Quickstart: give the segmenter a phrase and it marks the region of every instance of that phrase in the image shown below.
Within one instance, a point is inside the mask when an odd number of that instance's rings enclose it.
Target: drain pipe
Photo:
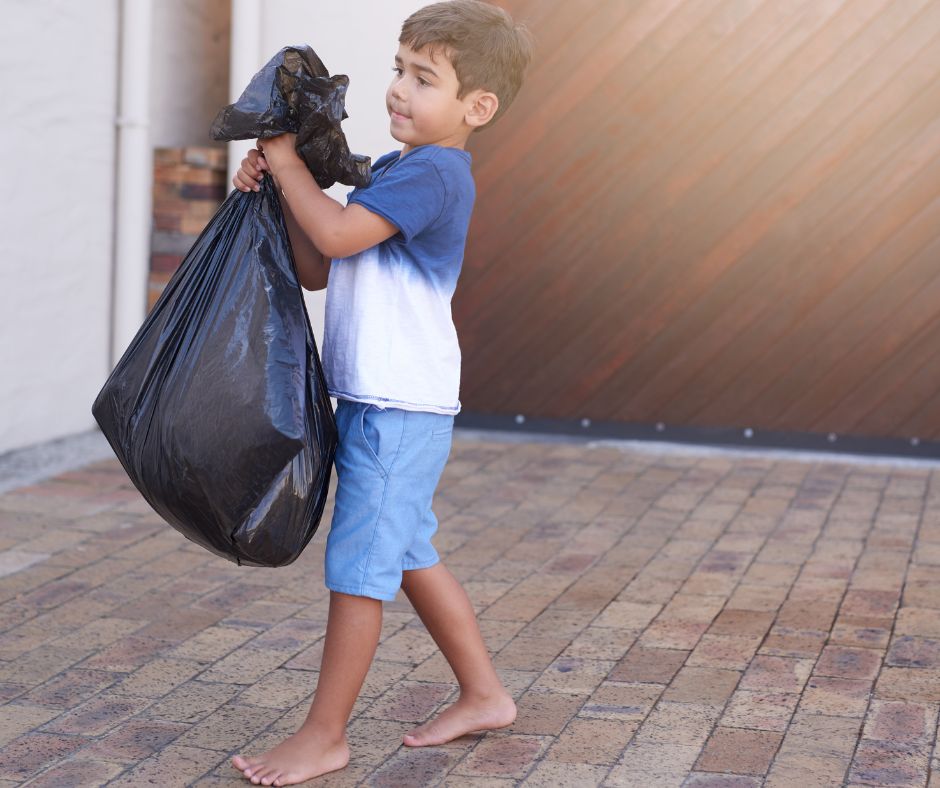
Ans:
[[[230,102],[235,102],[247,86],[254,75],[263,65],[261,47],[264,20],[261,9],[261,0],[233,0],[231,6],[230,73],[229,86]],[[239,140],[228,143],[228,190],[232,189],[232,179],[247,151],[254,146],[254,140]]]
[[[116,120],[117,132],[116,194],[112,298],[112,315],[110,361],[112,370],[141,326],[146,314],[152,216],[153,165],[149,123],[150,103],[152,0],[120,0],[120,25],[119,106]]]

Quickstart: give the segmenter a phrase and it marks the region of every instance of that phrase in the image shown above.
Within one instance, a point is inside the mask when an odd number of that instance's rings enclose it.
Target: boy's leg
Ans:
[[[460,686],[460,695],[457,701],[435,718],[405,735],[404,744],[411,746],[424,746],[444,743],[472,731],[506,727],[515,720],[516,706],[497,675],[482,637],[471,602],[456,578],[439,562],[430,568],[403,571],[402,588],[453,670]]]
[[[246,757],[237,754],[232,760],[233,765],[255,784],[282,786],[302,782],[318,775],[345,767],[350,757],[345,735],[346,725],[375,653],[381,631],[382,602],[376,599],[331,592],[328,620],[320,671],[314,698],[305,721],[297,732],[272,749],[258,756]]]

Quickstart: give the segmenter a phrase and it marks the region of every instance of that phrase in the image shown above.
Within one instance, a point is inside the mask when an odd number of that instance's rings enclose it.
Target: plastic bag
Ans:
[[[344,107],[348,78],[344,74],[330,77],[323,63],[309,46],[284,47],[256,74],[236,103],[223,108],[212,123],[210,133],[214,140],[262,139],[287,132],[297,133],[296,150],[307,165],[321,188],[327,188],[336,182],[359,187],[368,186],[371,176],[370,158],[350,152],[340,125],[347,116]]]
[[[337,442],[336,426],[316,346],[293,265],[288,234],[272,179],[267,177],[258,193],[233,191],[198,238],[95,400],[93,414],[133,483],[151,506],[188,539],[238,564],[274,567],[293,562],[313,537],[324,509]]]

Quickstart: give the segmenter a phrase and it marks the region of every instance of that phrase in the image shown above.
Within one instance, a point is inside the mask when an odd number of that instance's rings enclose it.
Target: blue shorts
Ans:
[[[335,465],[338,480],[331,527],[327,539],[325,555],[325,585],[332,591],[389,601],[394,599],[401,584],[403,570],[427,568],[439,562],[439,556],[430,542],[439,525],[431,507],[433,496],[451,449],[454,416],[429,412],[404,410],[339,399],[335,415],[339,436]]]

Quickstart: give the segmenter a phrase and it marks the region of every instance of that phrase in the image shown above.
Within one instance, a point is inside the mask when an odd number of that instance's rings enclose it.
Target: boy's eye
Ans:
[[[419,77],[418,81],[421,86],[429,86],[430,84],[429,82],[424,79]]]
[[[394,72],[400,76],[401,76],[403,72],[402,68],[397,66],[393,66],[392,68],[393,72]]]

